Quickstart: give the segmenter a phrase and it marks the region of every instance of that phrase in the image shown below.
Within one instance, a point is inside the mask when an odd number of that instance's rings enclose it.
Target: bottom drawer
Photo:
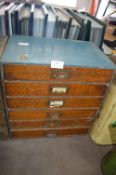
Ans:
[[[32,138],[45,137],[49,137],[64,136],[76,135],[81,134],[86,134],[88,130],[88,128],[68,128],[66,129],[42,129],[38,130],[40,129],[26,130],[11,130],[12,137],[15,138]]]
[[[84,126],[88,127],[87,126],[89,127],[92,121],[88,119],[71,119],[69,120],[35,120],[25,121],[27,120],[23,121],[10,121],[10,127],[13,129],[34,129],[38,128],[36,129],[47,128],[57,128],[72,127],[86,127]]]

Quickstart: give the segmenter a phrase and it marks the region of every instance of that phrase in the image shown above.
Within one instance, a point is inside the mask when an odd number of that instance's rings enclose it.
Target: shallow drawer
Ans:
[[[72,109],[68,110],[43,110],[45,111],[41,110],[12,110],[8,111],[9,120],[13,121],[14,120],[28,120],[45,119],[53,119],[51,120],[60,119],[69,119],[82,118],[86,118],[90,119],[93,118],[93,117],[96,113],[97,109]]]
[[[38,108],[38,109],[45,108],[98,108],[102,99],[103,98],[7,98],[7,104],[8,108]]]
[[[77,127],[86,126],[86,127],[88,126],[89,127],[91,123],[91,120],[87,119],[72,119],[70,120],[34,120],[24,121],[26,120],[20,121],[21,120],[17,121],[11,121],[10,123],[10,127],[13,129],[30,129],[39,128],[37,129],[42,128],[58,128],[73,127]]]
[[[85,84],[70,84],[66,83],[60,84],[61,83],[55,84],[40,83],[36,82],[7,82],[6,84],[5,82],[6,94],[8,96],[59,96],[57,95],[64,96],[99,96],[103,96],[106,90],[107,86],[103,85]]]
[[[27,130],[11,130],[12,137],[15,138],[28,138],[43,137],[50,137],[63,136],[83,134],[86,134],[88,132],[88,128],[69,128],[65,129],[50,129],[52,130],[48,129],[38,130],[39,129]]]
[[[83,82],[90,82],[103,83],[107,83],[111,80],[112,74],[112,70],[102,69],[88,68],[70,67],[64,67],[64,69],[63,70],[55,69],[51,69],[50,66],[29,65],[4,65],[4,69],[5,79],[8,80],[30,80],[49,81],[59,81]]]

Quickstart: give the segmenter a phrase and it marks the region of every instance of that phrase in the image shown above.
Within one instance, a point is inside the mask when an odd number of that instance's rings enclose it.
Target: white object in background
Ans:
[[[112,49],[105,44],[103,42],[103,44],[102,48],[104,53],[107,55],[111,55],[112,53]]]
[[[95,122],[94,122],[92,127],[90,131],[90,135],[93,141],[97,144],[105,145],[112,144],[116,144],[116,128],[113,128],[112,126],[116,121],[116,84],[113,84],[109,89],[107,93],[106,98],[105,98],[101,109],[100,112],[99,118],[97,118]]]
[[[101,19],[102,18],[106,8],[109,2],[109,0],[101,0],[100,5],[98,11],[96,15],[97,18]]]
[[[63,6],[76,7],[77,1],[78,0],[65,1],[67,0],[54,0],[56,1],[52,0],[43,0],[43,2],[50,4],[58,5]]]

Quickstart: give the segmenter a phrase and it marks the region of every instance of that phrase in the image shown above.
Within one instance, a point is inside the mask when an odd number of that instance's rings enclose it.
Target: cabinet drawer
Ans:
[[[87,119],[72,119],[70,120],[38,120],[40,121],[36,120],[32,120],[26,121],[25,120],[21,121],[20,120],[18,121],[14,121],[10,122],[10,125],[12,129],[33,129],[38,128],[36,129],[43,128],[58,128],[73,127],[78,127],[85,126],[87,127],[88,125],[88,128],[91,122],[91,120]]]
[[[61,70],[57,69],[51,69],[50,66],[30,65],[4,65],[4,68],[5,80],[28,80],[47,81],[62,81],[67,82],[65,81],[78,82],[89,82],[104,83],[108,83],[111,79],[113,70],[102,69],[88,68],[70,67],[63,67],[65,68]]]
[[[28,120],[45,119],[53,119],[51,120],[58,119],[69,119],[82,118],[86,118],[91,119],[95,115],[97,110],[95,109],[71,109],[69,110],[43,110],[45,111],[41,110],[12,110],[8,111],[9,120],[11,121],[16,120]]]
[[[59,95],[66,96],[64,95],[69,96],[103,96],[106,90],[107,86],[103,85],[87,84],[70,84],[66,83],[60,84],[61,83],[55,84],[40,83],[36,82],[7,82],[6,84],[5,82],[6,94],[8,96],[57,96]],[[62,92],[57,88],[65,88],[67,89],[66,92]]]
[[[29,108],[27,109],[34,108],[98,108],[102,99],[103,98],[7,98],[7,104],[8,108]]]
[[[32,129],[34,130],[11,130],[12,136],[14,138],[30,138],[45,137],[50,137],[63,136],[83,134],[86,134],[88,130],[88,128],[69,128],[65,129],[50,129],[52,130],[48,129],[40,130],[34,129],[36,130]]]

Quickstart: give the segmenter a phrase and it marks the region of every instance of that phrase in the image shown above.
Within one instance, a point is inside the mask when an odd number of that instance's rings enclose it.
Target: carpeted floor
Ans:
[[[0,141],[0,175],[102,175],[100,168],[100,162],[102,158],[111,148],[110,146],[99,146],[95,144],[90,140],[88,136],[75,136],[71,137],[53,138],[48,138],[24,140],[18,140],[10,141],[12,140],[4,141]]]

